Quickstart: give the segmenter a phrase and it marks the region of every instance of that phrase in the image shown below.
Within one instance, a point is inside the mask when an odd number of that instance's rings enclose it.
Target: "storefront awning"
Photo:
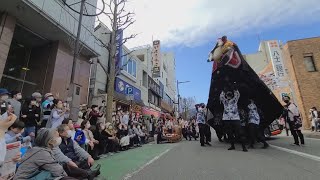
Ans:
[[[129,99],[128,101],[126,95],[120,93],[114,92],[114,100],[117,101],[118,101],[124,104],[131,105],[131,101]],[[145,105],[142,100],[133,100],[132,103],[138,105],[143,106],[141,107],[145,106]]]

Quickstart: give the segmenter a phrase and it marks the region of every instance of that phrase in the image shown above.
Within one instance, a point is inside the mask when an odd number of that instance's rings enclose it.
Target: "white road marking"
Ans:
[[[320,157],[318,156],[313,155],[297,151],[281,147],[273,145],[271,145],[269,146],[279,150],[287,152],[293,154],[306,158],[316,161],[320,162]]]
[[[127,180],[131,178],[131,177],[139,172],[145,168],[149,165],[151,164],[167,153],[174,147],[176,147],[174,146],[172,147],[171,147],[167,149],[163,152],[156,156],[148,162],[140,167],[140,168],[135,171],[124,176],[123,180]]]
[[[316,138],[308,137],[304,137],[304,139],[313,140],[320,141],[320,139]],[[274,137],[287,138],[294,138],[291,136],[276,136]]]

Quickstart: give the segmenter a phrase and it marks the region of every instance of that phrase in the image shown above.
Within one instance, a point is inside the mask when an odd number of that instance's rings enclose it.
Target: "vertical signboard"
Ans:
[[[153,71],[152,76],[153,78],[157,78],[161,77],[160,74],[160,68],[161,64],[160,60],[161,56],[160,51],[160,41],[158,40],[154,41],[153,42],[153,48],[152,55],[153,69],[152,69]]]
[[[120,74],[120,69],[122,65],[120,64],[122,64],[121,60],[123,55],[123,49],[122,45],[123,39],[123,31],[122,29],[118,29],[116,33],[116,51],[115,58],[116,56],[115,65],[116,72],[118,74],[115,75],[118,75],[119,72]]]
[[[280,47],[278,41],[274,41],[276,40],[272,41],[269,41],[268,44],[270,55],[270,56],[272,60],[273,69],[275,73],[275,77],[280,79],[280,80],[284,78],[286,75],[285,69],[284,67],[282,55]]]

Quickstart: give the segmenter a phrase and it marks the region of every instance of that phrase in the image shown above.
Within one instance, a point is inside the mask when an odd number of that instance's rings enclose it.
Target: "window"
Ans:
[[[304,57],[304,63],[308,72],[313,72],[317,71],[315,65],[313,57],[313,55],[307,55],[305,56]]]
[[[144,70],[143,73],[143,86],[147,88],[148,88],[148,76],[146,72]]]
[[[130,58],[128,56],[124,56],[121,61],[122,61],[121,64],[122,70],[125,71],[134,77],[136,77],[137,66],[136,65],[136,61],[132,59],[128,59]]]

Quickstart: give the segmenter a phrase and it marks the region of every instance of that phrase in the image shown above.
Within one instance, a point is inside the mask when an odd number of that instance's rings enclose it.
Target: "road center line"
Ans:
[[[293,154],[306,158],[316,161],[320,162],[320,157],[318,156],[313,155],[297,151],[281,147],[273,145],[271,145],[269,146],[279,150],[287,152]]]
[[[156,156],[145,164],[140,167],[140,168],[135,171],[124,176],[123,180],[127,180],[131,178],[131,177],[139,172],[145,168],[149,165],[151,164],[167,153],[174,147],[176,147],[174,146],[172,147],[171,147],[167,149],[163,152]]]

